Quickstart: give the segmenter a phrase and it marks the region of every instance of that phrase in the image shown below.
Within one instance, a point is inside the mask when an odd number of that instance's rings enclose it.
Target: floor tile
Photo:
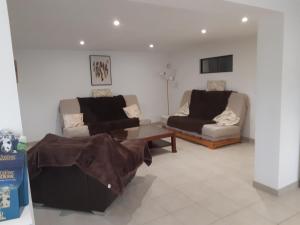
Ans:
[[[260,215],[249,209],[245,209],[240,211],[239,211],[229,216],[223,218],[214,223],[210,224],[213,225],[274,225],[276,224],[269,221]]]
[[[279,223],[287,219],[296,214],[296,210],[295,210],[291,208],[275,202],[270,200],[263,200],[257,203],[256,203],[249,208],[261,215],[273,222],[278,223]]]
[[[216,215],[220,217],[224,217],[228,215],[241,209],[241,206],[240,206],[233,201],[227,198],[221,194],[216,194],[214,195],[208,196],[200,201],[199,201],[196,203],[200,205],[205,208],[206,208],[212,212]]]
[[[192,205],[183,209],[173,212],[171,215],[183,224],[186,225],[207,225],[219,219],[213,213],[206,209],[195,204],[193,205]]]
[[[297,216],[292,217],[280,224],[281,225],[299,225],[300,223],[300,214],[295,215]]]
[[[157,198],[154,198],[154,203],[155,201],[156,205],[161,207],[167,211],[170,212],[177,211],[175,210],[181,209],[193,204],[194,202],[189,198],[177,191],[172,191],[167,194]]]
[[[167,215],[169,216],[165,216],[157,219],[145,224],[146,225],[185,225],[179,222],[181,221],[176,220],[173,216]]]
[[[169,213],[164,208],[159,206],[156,202],[155,200],[149,201],[143,202],[143,204],[134,211],[129,210],[129,212],[128,212],[131,218],[130,222],[135,225],[138,225],[143,224],[167,215]]]
[[[251,186],[247,187],[246,187],[236,186],[238,187],[234,187],[230,190],[222,191],[221,193],[226,197],[232,200],[239,205],[245,207],[250,205],[261,200],[262,199],[257,190]]]

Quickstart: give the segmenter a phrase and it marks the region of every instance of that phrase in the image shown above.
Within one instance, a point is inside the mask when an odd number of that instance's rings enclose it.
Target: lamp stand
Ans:
[[[169,81],[167,78],[166,82],[167,80],[166,84],[167,82],[167,109],[168,115],[170,115],[169,102]]]

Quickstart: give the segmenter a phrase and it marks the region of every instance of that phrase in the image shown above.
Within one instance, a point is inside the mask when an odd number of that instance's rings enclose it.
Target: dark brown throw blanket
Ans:
[[[130,173],[134,171],[144,162],[149,166],[152,162],[152,158],[147,145],[144,141],[138,140],[132,140],[119,143],[115,141],[107,134],[101,134],[90,137],[78,138],[65,138],[50,134],[45,137],[39,143],[29,150],[28,155],[28,164],[30,179],[33,179],[37,176],[42,175],[43,168],[50,167],[65,167],[76,166],[88,175],[93,177],[106,186],[110,186],[112,191],[117,194],[121,193],[125,185],[123,182],[125,177]]]
[[[210,120],[203,120],[189,117],[185,116],[186,117],[178,116],[170,116],[167,123],[168,126],[183,130],[192,132],[196,132],[200,134],[202,133],[202,129],[205,124],[211,124],[215,123],[214,121]]]
[[[123,110],[124,107],[126,107],[126,103],[124,97],[120,95],[119,96],[107,97],[99,97],[95,98],[91,97],[87,98],[78,98],[78,99],[80,106],[81,113],[85,114],[84,115],[84,123],[88,124],[89,123],[95,123],[105,121],[117,120],[122,119],[128,119],[128,118]]]
[[[189,117],[194,118],[205,120],[213,120],[213,118],[222,113],[225,109],[228,103],[228,99],[232,92],[230,91],[211,91],[197,90],[193,90],[192,92],[190,104],[189,109],[190,109],[190,113]]]
[[[107,133],[110,131],[123,129],[132,127],[136,127],[139,126],[139,120],[138,118],[134,118],[130,119],[128,118],[126,119],[122,119],[118,120],[108,121],[93,123],[88,124],[90,135],[94,135],[102,133]]]
[[[228,100],[232,92],[230,91],[213,91],[197,90],[193,90],[192,92],[190,104],[189,108],[190,112],[189,116],[186,117],[174,116],[169,117],[167,124],[168,126],[192,132],[196,132],[200,134],[202,133],[202,129],[205,124],[214,124],[213,118],[220,114],[225,110],[228,103]]]
[[[137,118],[129,119],[123,110],[124,107],[126,107],[126,103],[123,96],[119,95],[120,96],[109,97],[87,98],[78,98],[79,103],[80,105],[80,109],[83,114],[84,123],[88,125],[90,134],[93,135],[107,132],[112,130],[129,128],[131,127],[135,127],[139,126],[139,119]]]

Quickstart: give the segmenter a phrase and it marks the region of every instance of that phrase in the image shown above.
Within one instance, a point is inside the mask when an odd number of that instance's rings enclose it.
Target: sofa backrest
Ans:
[[[62,118],[62,115],[65,114],[75,114],[80,113],[80,106],[77,98],[73,98],[75,99],[65,99],[60,101],[59,106],[59,110],[61,118]],[[126,106],[131,106],[129,105],[137,104],[139,108],[140,108],[137,97],[136,95],[125,95],[122,97],[124,97],[126,104]],[[63,120],[61,119],[62,121],[62,127],[64,127]]]
[[[228,106],[239,118],[240,116],[240,121],[238,125],[241,129],[243,125],[244,124],[248,108],[248,99],[247,95],[239,93],[234,93],[236,92],[232,93],[228,100]]]
[[[236,115],[240,117],[240,121],[238,125],[241,129],[244,123],[248,108],[248,99],[247,95],[240,93],[233,92],[230,96],[228,100],[228,105],[227,105]],[[192,90],[188,90],[184,92],[184,93],[180,103],[180,107],[184,105],[186,102],[190,103],[191,98]]]
[[[187,101],[190,105],[191,96],[192,92],[192,90],[188,90],[186,91],[185,91],[182,98],[180,103],[180,107],[182,107]]]

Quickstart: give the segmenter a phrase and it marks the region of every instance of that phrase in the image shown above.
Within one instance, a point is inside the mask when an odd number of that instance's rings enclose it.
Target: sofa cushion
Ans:
[[[190,106],[190,112],[189,117],[206,121],[211,120],[218,115],[222,113],[225,109],[228,103],[228,99],[231,94],[231,91],[212,91],[208,92],[203,90],[193,90],[192,92]]]
[[[65,128],[69,128],[76,127],[84,126],[83,118],[83,114],[81,113],[77,113],[79,114],[63,114],[64,126]]]
[[[140,106],[136,95],[124,95],[125,103],[126,101],[126,106],[131,106],[129,105],[137,104],[139,107],[140,109]]]
[[[203,126],[202,131],[202,136],[209,139],[214,140],[226,139],[227,138],[240,137],[240,128],[237,126],[219,126],[215,124],[207,124]]]
[[[79,103],[77,99],[63,99],[65,100],[61,100],[59,106],[59,110],[62,115],[65,114],[73,114],[80,113],[80,107]]]
[[[222,126],[228,126],[237,125],[239,123],[240,119],[228,106],[224,112],[213,119],[217,124],[217,125]]]
[[[245,94],[237,93],[232,93],[228,100],[228,108],[230,108],[240,119],[238,126],[241,128],[243,124],[245,119],[248,106],[248,100],[246,95]]]
[[[207,82],[207,91],[224,91],[226,86],[226,81],[224,80],[210,80],[208,81]]]
[[[88,126],[81,126],[81,127],[65,128],[63,130],[63,136],[66,137],[86,137],[90,135],[89,131]]]
[[[93,89],[92,92],[92,97],[112,97],[113,95],[110,89]]]
[[[139,118],[143,115],[142,114],[137,104],[135,104],[128,106],[123,108],[123,109],[126,114],[128,118]]]
[[[122,129],[139,126],[139,120],[138,118],[134,118],[130,119],[126,118],[128,119],[124,119],[107,121],[92,123],[88,124],[90,135],[93,135],[101,133],[105,133],[109,131]]]
[[[139,119],[139,122],[140,126],[146,125],[150,125],[151,124],[151,120],[149,119],[145,119],[141,118],[143,119]]]
[[[188,116],[189,114],[189,102],[187,102],[182,106],[181,106],[177,112],[176,111],[175,116]]]
[[[168,118],[168,120],[167,125],[175,128],[192,132],[196,132],[200,134],[201,134],[202,130],[202,127],[206,124],[216,123],[214,121],[210,120],[205,120],[194,118],[189,117],[185,116],[186,117],[178,116],[172,116]]]

